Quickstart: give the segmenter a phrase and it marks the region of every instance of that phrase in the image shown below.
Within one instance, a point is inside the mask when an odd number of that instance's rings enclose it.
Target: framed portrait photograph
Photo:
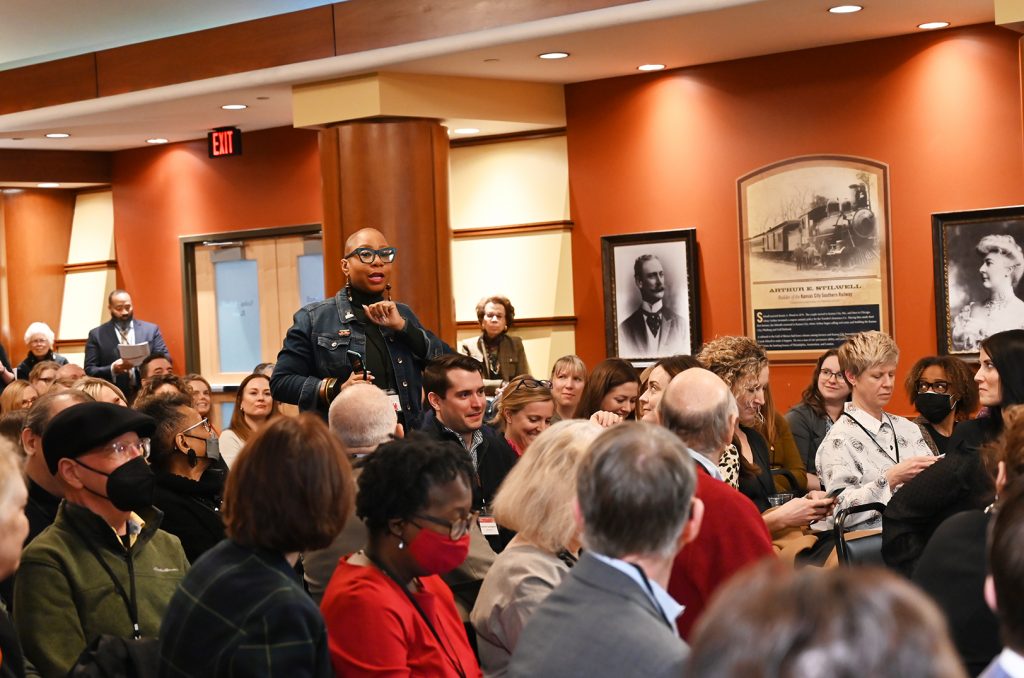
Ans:
[[[995,333],[1012,329],[1024,329],[1024,302],[1020,297],[1019,285],[1024,267],[1024,205],[957,212],[932,214],[938,348],[940,353],[977,355],[981,341]]]
[[[692,355],[701,345],[696,230],[686,229],[602,237],[602,244],[607,354],[628,360],[636,366],[645,366],[663,357],[682,354]]]
[[[766,349],[773,361],[800,363],[815,360],[822,352],[841,343],[847,335],[870,330],[891,331],[889,196],[887,165],[874,160],[848,156],[822,155],[789,158],[754,171],[738,180],[745,333]]]

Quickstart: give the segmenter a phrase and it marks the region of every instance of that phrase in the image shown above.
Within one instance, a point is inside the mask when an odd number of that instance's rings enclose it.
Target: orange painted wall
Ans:
[[[114,158],[113,183],[115,241],[120,281],[132,294],[137,317],[159,324],[177,365],[184,366],[183,306],[179,236],[322,222],[321,188],[317,132],[280,128],[244,134],[243,156],[213,159],[207,157],[206,140],[118,152]]]
[[[1017,33],[990,26],[977,26],[721,63],[654,74],[588,82],[567,87],[568,142],[577,325],[577,350],[589,365],[606,357],[599,239],[604,235],[696,226],[700,250],[701,306],[704,339],[743,332],[737,192],[736,179],[757,168],[792,156],[827,153],[865,156],[890,164],[894,334],[902,350],[899,379],[916,358],[937,351],[935,324],[930,214],[939,212],[1024,203],[1024,165]],[[771,380],[777,404],[783,411],[795,402],[811,376],[809,366],[773,366]],[[903,394],[893,398],[894,411],[908,414],[910,407]]]
[[[3,264],[3,274],[6,278],[9,325],[3,328],[3,342],[13,366],[17,366],[26,356],[27,348],[24,343],[24,333],[30,323],[36,321],[45,322],[58,334],[64,284],[64,270],[69,248],[75,196],[74,192],[61,190],[6,189],[0,197],[6,260]]]

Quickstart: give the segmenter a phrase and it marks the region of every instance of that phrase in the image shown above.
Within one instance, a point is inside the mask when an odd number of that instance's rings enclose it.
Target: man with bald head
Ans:
[[[399,410],[406,426],[417,426],[421,415],[421,372],[427,360],[450,350],[440,339],[425,329],[409,307],[390,299],[390,275],[397,251],[377,229],[365,228],[351,235],[346,241],[340,267],[348,282],[333,298],[307,305],[296,313],[278,357],[270,383],[274,399],[298,405],[301,410],[314,411],[325,417],[331,403],[344,386],[366,381],[385,391]],[[352,364],[358,359],[362,367]]]
[[[674,562],[667,591],[686,608],[677,621],[680,635],[686,640],[713,592],[740,569],[765,557],[774,556],[775,551],[765,523],[754,504],[738,491],[721,481],[717,464],[723,450],[731,443],[738,420],[737,404],[729,388],[720,377],[703,368],[689,368],[673,378],[658,403],[658,416],[661,423],[684,442],[696,464],[697,478],[696,496],[704,502],[705,512],[701,531],[691,546],[679,553]]]

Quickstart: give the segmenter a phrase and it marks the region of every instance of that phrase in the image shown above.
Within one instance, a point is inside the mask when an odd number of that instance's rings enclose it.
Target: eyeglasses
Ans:
[[[363,264],[372,264],[378,256],[383,263],[390,263],[394,261],[397,251],[397,247],[387,247],[379,249],[375,249],[367,247],[358,247],[344,256],[347,259],[356,255]]]
[[[819,375],[827,381],[831,381],[832,379],[841,380],[843,379],[843,373],[840,371],[833,371],[826,368],[820,368],[819,371]]]
[[[139,452],[143,458],[148,459],[150,454],[151,444],[150,438],[140,438],[138,441],[125,443],[126,442],[116,442],[106,447],[104,451],[115,457],[123,458],[132,456],[134,452]]]
[[[917,385],[917,393],[925,393],[931,391],[940,394],[945,394],[949,393],[949,382],[941,380],[933,382],[929,382],[922,380],[918,380]]]
[[[213,429],[206,417],[199,422],[179,432],[186,437],[190,437],[195,439],[208,440],[209,435],[213,433]],[[207,433],[207,437],[203,437],[189,434],[191,430],[201,427]]]
[[[547,380],[523,379],[516,384],[516,386],[508,393],[513,393],[519,389],[524,387],[530,389],[543,388],[550,389],[552,386],[552,382]]]
[[[449,538],[454,541],[462,538],[471,528],[476,522],[479,515],[479,511],[474,511],[466,516],[457,520],[452,522],[424,514],[413,514],[415,517],[449,529]]]

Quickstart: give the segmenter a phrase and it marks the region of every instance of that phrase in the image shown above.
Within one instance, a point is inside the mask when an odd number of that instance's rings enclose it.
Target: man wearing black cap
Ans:
[[[65,675],[88,644],[101,634],[129,637],[156,637],[163,613],[189,565],[178,539],[158,529],[161,513],[151,506],[154,483],[146,458],[155,421],[132,410],[108,403],[91,402],[72,406],[53,417],[43,436],[43,451],[49,470],[60,481],[65,495],[54,523],[31,542],[24,552],[15,587],[15,623],[27,657],[44,676]]]

